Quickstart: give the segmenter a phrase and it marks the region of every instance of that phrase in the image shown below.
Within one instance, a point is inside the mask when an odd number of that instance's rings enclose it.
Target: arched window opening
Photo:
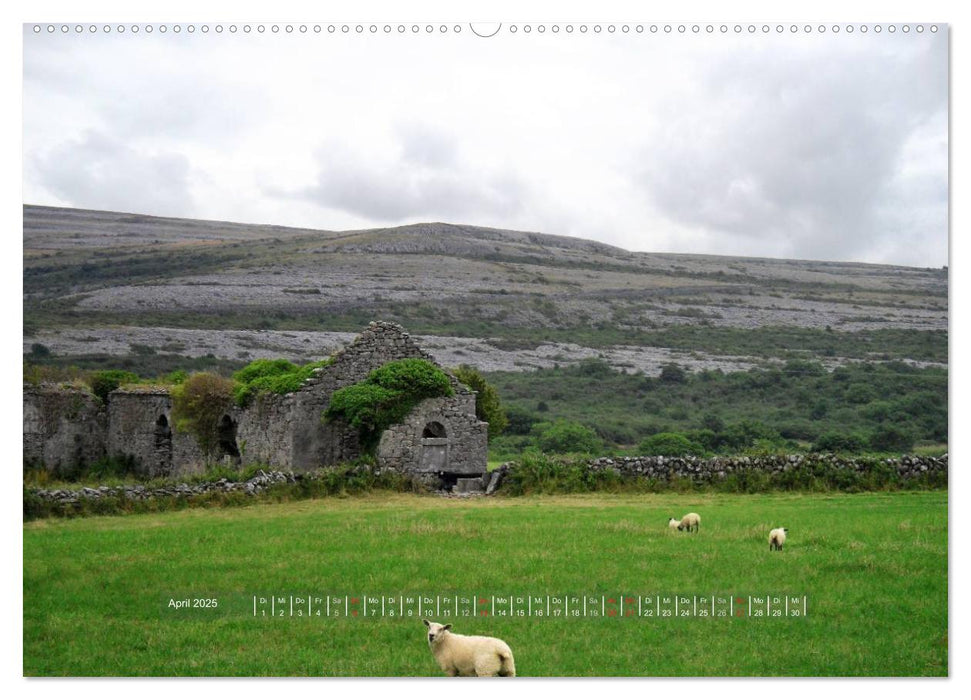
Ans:
[[[447,438],[446,430],[443,424],[439,422],[433,421],[425,425],[422,436],[424,438]]]
[[[218,431],[219,443],[219,447],[223,454],[232,457],[234,461],[238,461],[241,455],[236,442],[236,422],[228,415],[224,415],[220,422]]]

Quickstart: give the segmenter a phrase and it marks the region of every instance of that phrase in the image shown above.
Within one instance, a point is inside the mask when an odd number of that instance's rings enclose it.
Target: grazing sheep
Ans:
[[[673,517],[671,517],[668,523],[669,530],[680,529],[680,520]]]
[[[789,530],[786,528],[777,528],[770,531],[769,539],[770,551],[775,550],[781,551],[786,540],[786,534]]]
[[[678,526],[678,530],[683,530],[692,531],[692,529],[697,532],[700,528],[700,516],[696,513],[691,512],[683,516]]]
[[[429,646],[440,668],[450,676],[515,676],[515,667],[512,651],[506,643],[496,638],[481,636],[469,636],[451,633],[451,624],[442,625],[425,619],[424,623],[428,629],[428,640]]]

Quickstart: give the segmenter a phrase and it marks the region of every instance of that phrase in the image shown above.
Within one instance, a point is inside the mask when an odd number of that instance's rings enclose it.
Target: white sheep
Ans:
[[[668,526],[670,530],[680,529],[680,520],[673,517],[671,517],[668,522]]]
[[[769,535],[769,539],[770,551],[775,550],[781,551],[786,540],[786,534],[789,530],[786,528],[774,528]]]
[[[451,633],[451,624],[444,625],[426,620],[422,620],[428,629],[428,640],[429,646],[440,668],[449,676],[515,676],[514,658],[510,647],[504,642],[496,638],[481,636],[469,636]]]
[[[700,528],[700,516],[696,513],[691,512],[683,516],[677,527],[678,530],[686,530],[690,532],[693,528],[697,532]]]

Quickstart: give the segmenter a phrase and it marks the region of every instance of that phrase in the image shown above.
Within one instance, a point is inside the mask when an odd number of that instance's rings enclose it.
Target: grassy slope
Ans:
[[[699,495],[597,496],[459,501],[388,495],[359,499],[334,499],[226,510],[195,510],[157,515],[32,522],[24,527],[24,672],[28,675],[439,675],[416,619],[257,619],[227,610],[228,602],[263,593],[447,593],[471,591],[498,594],[807,593],[811,612],[806,619],[686,620],[462,620],[455,631],[502,636],[513,646],[519,675],[945,675],[947,671],[947,494],[942,492],[817,496],[789,495]],[[222,597],[224,609],[211,615],[164,612],[167,598],[182,595]],[[704,516],[700,535],[670,535],[663,526],[668,516],[695,509]],[[780,524],[790,528],[790,541],[782,554],[767,552],[766,531]]]

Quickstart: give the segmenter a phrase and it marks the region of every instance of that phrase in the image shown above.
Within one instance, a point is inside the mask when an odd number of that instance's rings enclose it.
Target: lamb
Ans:
[[[673,517],[671,517],[668,523],[669,530],[680,529],[680,520]]]
[[[786,534],[789,530],[786,528],[774,528],[769,535],[769,539],[770,551],[775,550],[781,551],[786,540]]]
[[[697,532],[700,528],[700,516],[696,513],[691,512],[683,516],[677,527],[678,530],[686,530],[690,532],[693,528]]]
[[[496,638],[481,636],[469,636],[451,633],[451,624],[444,625],[426,620],[422,620],[428,629],[428,640],[429,646],[440,668],[449,676],[515,676],[515,667],[512,651],[506,643]]]

